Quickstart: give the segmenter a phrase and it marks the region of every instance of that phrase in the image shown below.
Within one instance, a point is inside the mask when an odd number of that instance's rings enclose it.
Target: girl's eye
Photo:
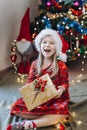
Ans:
[[[54,44],[54,42],[49,42],[49,44]],[[41,42],[45,44],[48,42],[43,41],[45,42]]]
[[[47,42],[43,42],[41,43],[45,43]]]
[[[54,44],[54,42],[49,43],[52,44]]]

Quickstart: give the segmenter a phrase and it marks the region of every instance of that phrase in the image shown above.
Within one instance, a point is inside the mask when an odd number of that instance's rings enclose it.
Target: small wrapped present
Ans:
[[[20,92],[23,98],[28,110],[30,111],[31,110],[46,102],[56,96],[57,96],[57,91],[48,74],[46,74],[42,76],[37,79],[36,79],[30,83],[26,85],[19,89]]]

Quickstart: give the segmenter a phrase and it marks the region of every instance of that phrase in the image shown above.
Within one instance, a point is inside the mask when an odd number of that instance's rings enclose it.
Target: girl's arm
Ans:
[[[61,62],[63,63],[60,65],[59,73],[60,81],[60,86],[62,86],[66,89],[70,88],[69,87],[69,83],[68,74],[68,68],[65,63]]]
[[[61,62],[60,61],[59,68],[59,77],[60,81],[58,82],[60,82],[60,86],[57,88],[59,88],[58,91],[58,96],[56,97],[60,97],[69,87],[68,73],[68,68],[65,63]]]

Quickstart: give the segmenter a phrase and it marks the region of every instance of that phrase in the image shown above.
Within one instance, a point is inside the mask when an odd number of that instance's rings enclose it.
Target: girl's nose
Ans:
[[[48,46],[51,44],[48,42],[45,44]]]

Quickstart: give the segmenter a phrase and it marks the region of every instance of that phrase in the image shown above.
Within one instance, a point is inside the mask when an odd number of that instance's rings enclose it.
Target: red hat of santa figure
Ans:
[[[21,23],[20,32],[18,36],[17,41],[19,41],[24,38],[25,39],[28,41],[31,41],[32,40],[30,32],[30,20],[29,13],[30,15],[30,10],[31,9],[27,8],[26,12],[23,18]]]

